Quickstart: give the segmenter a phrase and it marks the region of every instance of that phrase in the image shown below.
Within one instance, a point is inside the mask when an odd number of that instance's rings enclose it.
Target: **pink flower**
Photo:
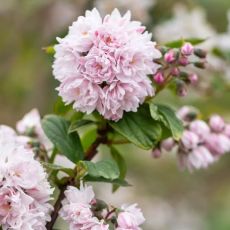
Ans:
[[[123,117],[123,111],[136,111],[138,107],[144,100],[148,96],[152,96],[154,93],[151,83],[147,76],[149,74],[154,74],[159,67],[152,60],[162,57],[160,53],[155,47],[155,43],[150,41],[151,35],[144,31],[145,28],[138,22],[130,20],[130,12],[128,12],[122,17],[116,8],[111,15],[107,15],[102,19],[97,10],[93,9],[92,11],[86,11],[85,17],[81,16],[72,25],[69,29],[67,36],[62,39],[58,38],[59,44],[55,46],[55,60],[53,66],[53,73],[56,79],[60,80],[60,85],[57,89],[64,102],[67,104],[73,103],[73,108],[79,111],[90,113],[97,109],[106,119],[117,120]]]
[[[215,161],[215,159],[209,151],[208,149],[203,146],[198,146],[198,147],[189,152],[186,153],[182,152],[178,154],[180,166],[183,168],[187,168],[191,171],[193,171],[193,169],[197,169],[206,168]]]
[[[209,124],[211,128],[214,132],[222,132],[224,130],[225,126],[224,120],[218,115],[215,115],[211,116],[211,117],[209,121]]]
[[[197,147],[199,142],[199,138],[198,135],[197,135],[193,132],[185,130],[181,139],[181,141],[183,148],[185,148],[187,150],[191,150]]]
[[[69,186],[65,192],[65,198],[62,203],[62,207],[59,213],[62,218],[69,224],[71,230],[78,230],[76,229],[83,230],[108,230],[109,226],[103,223],[103,221],[99,221],[97,217],[95,217],[91,209],[91,205],[94,201],[94,197],[95,195],[93,191],[92,186],[83,186],[83,183],[81,183],[80,189],[76,188],[72,186]]]
[[[161,156],[161,150],[158,148],[154,149],[153,148],[151,155],[152,153],[152,157],[155,158],[160,158]]]
[[[211,133],[206,139],[205,143],[210,152],[215,156],[224,155],[222,154],[226,153],[230,151],[230,141],[228,137],[223,134],[221,134]]]
[[[123,211],[120,212],[117,219],[118,225],[118,226],[117,230],[138,230],[140,229],[139,226],[144,223],[145,219],[140,209],[138,207],[137,209],[137,204],[132,204],[134,205],[126,206],[128,205],[123,205],[121,208]]]
[[[194,48],[191,43],[188,43],[188,42],[184,44],[181,49],[181,53],[186,56],[188,56],[192,54],[194,49]]]
[[[172,138],[168,138],[164,140],[161,142],[161,149],[163,149],[169,152],[172,151],[173,147],[177,144],[175,142]]]
[[[47,176],[39,162],[34,159],[34,155],[31,149],[25,147],[24,143],[18,140],[18,137],[12,129],[6,126],[0,126],[0,204],[0,225],[5,229],[30,230],[32,229],[37,230],[45,229],[46,222],[50,220],[50,216],[49,214],[53,207],[48,202],[53,191],[47,181]]]
[[[225,126],[224,135],[226,135],[230,140],[230,124],[228,124]]]
[[[204,141],[210,133],[210,129],[208,125],[203,121],[201,120],[196,120],[192,122],[191,123],[189,127],[190,131],[191,131],[198,135],[200,141]]]
[[[29,113],[25,114],[23,118],[19,121],[17,122],[16,127],[17,131],[22,135],[31,136],[38,139],[46,148],[46,149],[50,149],[52,146],[51,142],[49,140],[46,136],[42,128],[41,123],[41,118],[38,110],[36,109],[32,109]]]
[[[198,78],[197,74],[194,73],[190,73],[192,74],[189,74],[188,78],[191,84],[194,85],[197,83],[198,79]]]

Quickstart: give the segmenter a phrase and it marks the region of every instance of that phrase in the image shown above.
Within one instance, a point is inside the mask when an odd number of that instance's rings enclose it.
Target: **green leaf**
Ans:
[[[83,120],[79,120],[72,122],[69,128],[68,133],[71,133],[77,131],[77,129],[83,126],[85,126],[91,124],[95,124],[95,122],[91,120],[87,120],[81,119]]]
[[[214,49],[213,47],[212,53],[219,58],[220,58],[226,61],[230,61],[230,54],[229,50],[225,50],[225,51],[220,49],[216,47]]]
[[[175,140],[179,140],[181,138],[183,131],[183,126],[182,122],[178,119],[174,111],[169,107],[165,105],[157,104],[155,104],[152,102],[149,103],[150,108],[150,112],[153,119],[160,121],[164,124],[164,126],[170,130],[172,135]]]
[[[117,178],[119,179],[113,179],[115,180],[108,179],[101,177],[94,177],[87,175],[84,179],[85,181],[94,182],[100,182],[109,183],[119,186],[124,186],[122,187],[130,186],[130,185],[127,181]]]
[[[87,170],[87,175],[88,175],[95,178],[102,178],[111,180],[118,179],[120,174],[119,169],[117,165],[114,161],[108,160],[104,160],[94,163],[90,161],[83,161],[86,166]]]
[[[45,162],[41,162],[43,166],[47,168],[52,171],[61,171],[69,175],[69,176],[73,176],[74,174],[73,175],[73,170],[70,168],[65,168],[61,166],[53,164],[52,164]]]
[[[70,124],[70,122],[69,122],[63,118],[56,115],[46,115],[42,121],[42,126],[45,133],[50,140],[60,152],[73,162],[75,163],[83,159],[84,155],[83,149],[80,140],[79,136],[77,132],[69,134],[68,135],[68,131]]]
[[[58,115],[64,115],[71,110],[72,106],[73,105],[65,105],[65,104],[60,96],[59,98],[58,96],[57,100],[54,105],[54,113]]]
[[[119,133],[128,139],[128,140],[136,145],[141,148],[147,150],[153,148],[157,143],[160,140],[162,131],[161,128],[160,123],[152,119],[148,106],[145,104],[139,108],[137,112],[131,112],[125,113],[122,119],[117,122],[109,122],[110,126]]]
[[[186,39],[181,39],[169,42],[165,44],[166,47],[173,48],[181,48],[179,47],[183,46],[184,43],[187,42],[191,43],[193,45],[197,45],[203,43],[205,40],[206,42],[206,39],[196,38],[188,38]]]
[[[85,133],[81,136],[81,140],[83,148],[85,151],[89,148],[96,139],[97,137],[97,129],[94,127],[92,127],[92,128],[84,132]]]
[[[121,154],[112,146],[111,147],[111,154],[114,160],[117,164],[120,172],[119,178],[122,179],[124,179],[126,175],[127,171],[127,168],[125,160]],[[115,192],[119,187],[118,185],[114,185],[113,188],[113,192]]]

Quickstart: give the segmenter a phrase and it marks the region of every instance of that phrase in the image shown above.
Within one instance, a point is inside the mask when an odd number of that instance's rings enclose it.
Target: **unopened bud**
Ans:
[[[154,76],[153,78],[156,83],[158,84],[162,84],[164,81],[164,77],[162,73],[161,72],[157,72]]]
[[[165,52],[164,58],[165,62],[170,63],[174,62],[175,60],[175,54],[173,50],[169,50],[166,54]]]
[[[171,74],[174,76],[178,76],[180,73],[180,71],[178,67],[174,67],[171,71]]]
[[[194,49],[192,45],[192,44],[187,42],[187,43],[184,44],[181,49],[181,53],[186,56],[188,56],[192,54]]]
[[[161,142],[161,148],[169,152],[172,150],[175,145],[175,140],[174,142],[173,138],[168,138],[166,139]]]
[[[183,97],[187,95],[187,88],[185,83],[183,82],[179,82],[177,85],[177,90],[176,88],[177,92],[176,90],[178,96],[179,96]]]
[[[207,54],[207,52],[206,51],[202,49],[196,48],[194,51],[194,53],[197,57],[202,58],[206,58]]]
[[[225,126],[225,122],[224,122],[223,118],[218,115],[215,115],[211,116],[211,117],[209,121],[209,124],[211,128],[214,132],[222,132],[224,130]]]
[[[198,79],[198,78],[197,74],[193,73],[192,73],[190,74],[189,74],[188,78],[190,83],[193,85],[195,85],[197,83]]]
[[[179,64],[183,66],[187,66],[189,63],[189,61],[187,57],[183,56],[179,59]]]
[[[206,67],[206,63],[204,62],[196,62],[195,61],[194,66],[201,69],[205,69]]]
[[[159,148],[155,148],[157,149],[153,149],[152,152],[152,157],[155,158],[160,158],[161,156],[161,152]]]

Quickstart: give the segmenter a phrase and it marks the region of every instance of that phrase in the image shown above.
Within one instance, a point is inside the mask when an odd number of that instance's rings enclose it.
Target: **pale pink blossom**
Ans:
[[[215,156],[219,156],[230,151],[230,141],[228,137],[223,134],[219,134],[213,133],[206,138],[206,140],[205,144],[211,153]]]
[[[193,132],[198,136],[200,141],[204,141],[210,133],[210,129],[206,122],[205,122],[201,120],[196,120],[192,122],[191,121],[189,128],[189,130]]]
[[[16,126],[16,130],[20,133],[18,134],[34,137],[32,138],[37,138],[39,142],[45,146],[47,150],[51,148],[52,146],[51,142],[49,140],[46,136],[42,128],[41,123],[41,117],[38,110],[36,109],[32,109],[31,111],[24,115],[24,116],[21,120],[17,122]],[[26,139],[20,139],[23,141],[24,140],[26,143]]]
[[[115,229],[119,230],[139,230],[142,228],[138,227],[143,224],[145,220],[145,219],[140,209],[138,207],[137,209],[137,204],[135,204],[128,206],[129,205],[124,205],[121,207],[122,211],[118,214],[117,223],[118,221],[118,228]]]
[[[151,83],[147,76],[149,74],[154,74],[159,67],[152,60],[162,57],[160,53],[155,47],[155,43],[151,41],[151,34],[145,32],[145,27],[141,26],[140,22],[130,20],[130,12],[128,12],[122,17],[116,8],[109,16],[107,14],[103,19],[95,8],[91,11],[86,11],[85,17],[81,16],[69,27],[69,31],[66,37],[58,39],[59,44],[55,46],[55,60],[53,66],[53,73],[56,79],[60,80],[60,85],[57,89],[64,102],[67,104],[73,103],[73,108],[79,111],[90,113],[97,109],[106,119],[118,120],[122,117],[124,111],[136,111],[138,107],[144,100],[148,96],[152,96],[154,93]]]
[[[217,132],[221,132],[223,131],[225,127],[225,123],[222,117],[218,115],[214,115],[210,117],[209,124],[212,130],[212,131]]]
[[[40,163],[34,159],[34,155],[31,149],[25,147],[24,143],[18,140],[18,137],[14,131],[14,130],[6,126],[0,126],[0,204],[0,223],[3,229],[28,230],[34,229],[35,230],[45,230],[46,222],[50,220],[50,216],[49,214],[53,207],[48,202],[53,191],[48,183],[46,174]]]
[[[181,138],[181,143],[184,149],[185,148],[187,150],[193,149],[197,147],[199,142],[199,138],[198,135],[197,135],[193,132],[186,130],[183,133],[183,134]]]
[[[224,136],[225,134],[230,140],[230,124],[226,124],[224,132]]]
[[[206,168],[215,161],[215,159],[208,149],[206,147],[202,146],[198,146],[189,152],[179,152],[178,156],[179,158],[179,163],[181,168],[187,168],[191,171],[193,171],[193,169],[197,169]]]
[[[108,230],[109,226],[101,221],[96,217],[94,215],[91,209],[93,204],[95,200],[95,195],[93,191],[92,186],[84,186],[82,182],[79,189],[72,186],[69,186],[65,192],[65,198],[62,202],[62,207],[60,211],[59,212],[60,216],[69,224],[69,229],[72,230]]]

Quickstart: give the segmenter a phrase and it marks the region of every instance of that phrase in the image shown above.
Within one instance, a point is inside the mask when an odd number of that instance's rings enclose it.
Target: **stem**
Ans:
[[[57,218],[58,218],[58,213],[61,208],[61,202],[64,198],[65,197],[64,193],[66,189],[69,185],[74,185],[74,179],[76,175],[72,176],[74,177],[70,177],[68,181],[61,187],[60,188],[60,192],[58,197],[55,203],[53,213],[52,211],[51,217],[51,221],[46,224],[46,229],[48,230],[52,230]],[[99,129],[98,132],[98,136],[87,151],[86,151],[84,160],[88,160],[89,161],[97,154],[97,150],[98,146],[102,143],[106,143],[107,141],[107,136],[108,128],[107,126],[103,129]]]
[[[58,216],[58,213],[61,207],[61,201],[64,199],[65,195],[64,193],[67,187],[67,185],[64,185],[60,190],[60,192],[57,200],[54,206],[54,209],[51,215],[51,221],[46,224],[46,229],[48,230],[52,230]]]

